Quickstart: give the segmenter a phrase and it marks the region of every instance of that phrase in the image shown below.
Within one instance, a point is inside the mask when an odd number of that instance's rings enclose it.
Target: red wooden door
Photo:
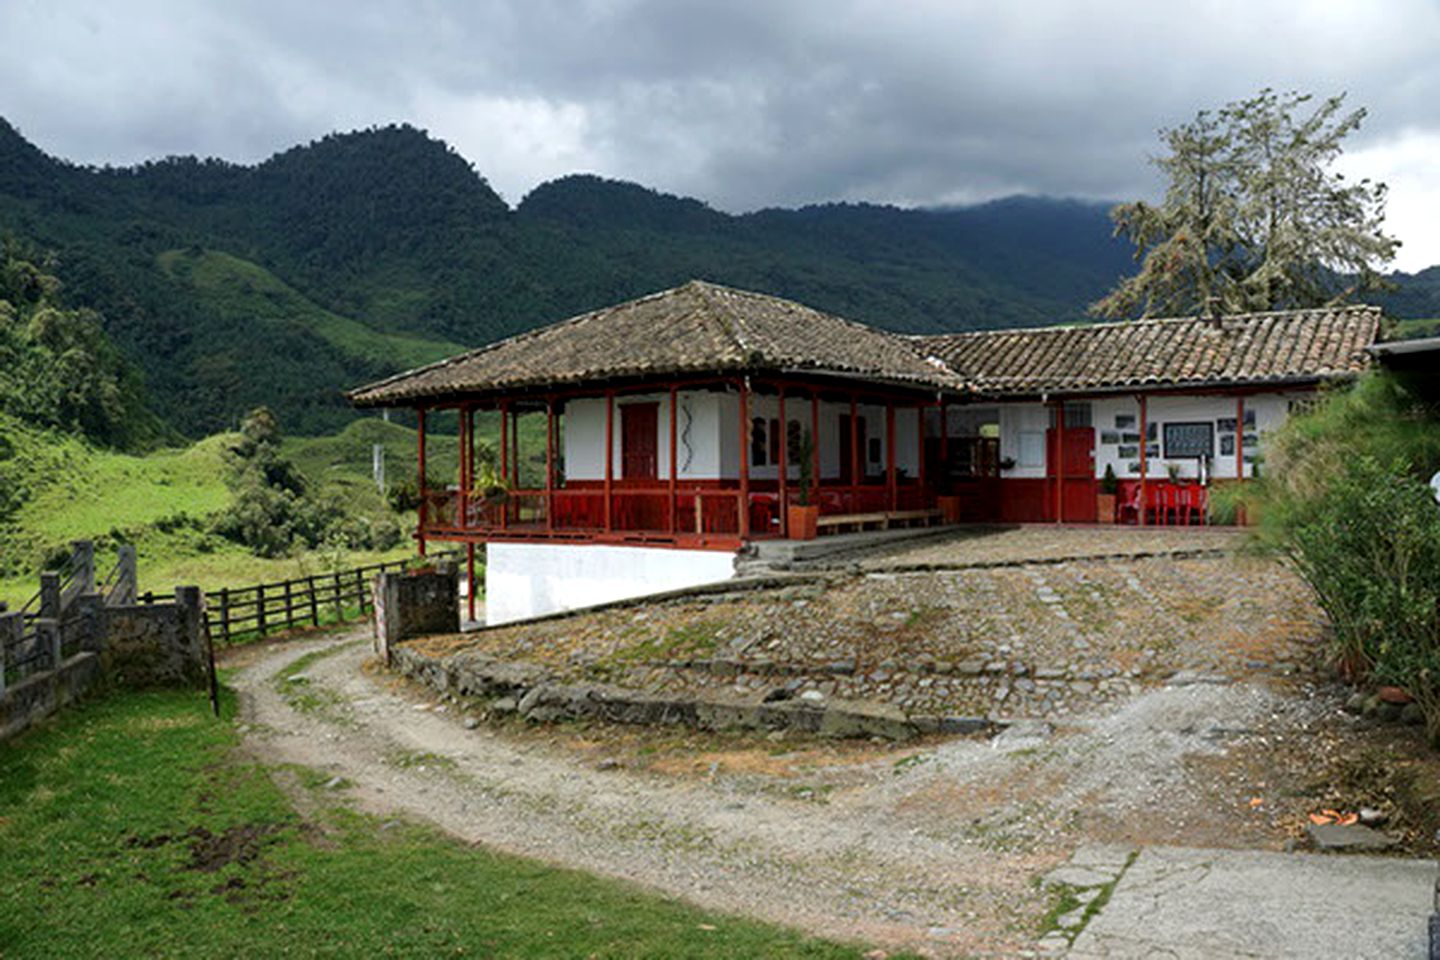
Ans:
[[[621,405],[622,480],[658,480],[658,403],[634,403]]]
[[[1063,440],[1057,445],[1056,438],[1057,432],[1052,428],[1047,433],[1047,467],[1048,493],[1046,511],[1048,520],[1060,519],[1068,523],[1095,523],[1098,515],[1096,497],[1098,490],[1094,464],[1095,433],[1092,427],[1066,428],[1063,432]],[[1057,507],[1063,512],[1057,519],[1055,514]],[[1057,505],[1057,483],[1059,492]]]

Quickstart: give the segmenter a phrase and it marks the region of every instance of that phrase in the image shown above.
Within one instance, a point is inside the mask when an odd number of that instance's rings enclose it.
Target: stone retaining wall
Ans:
[[[984,717],[909,716],[892,705],[868,701],[805,696],[792,698],[781,688],[750,696],[644,692],[601,683],[564,683],[540,666],[467,654],[433,658],[402,644],[391,649],[392,665],[399,671],[441,693],[489,699],[493,713],[513,713],[535,722],[591,719],[640,724],[677,724],[705,730],[792,730],[828,737],[877,737],[901,741],[923,733],[990,733],[998,724]]]

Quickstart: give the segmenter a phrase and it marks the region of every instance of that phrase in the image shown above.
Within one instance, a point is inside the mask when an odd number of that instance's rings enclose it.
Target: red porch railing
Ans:
[[[606,525],[606,495],[603,488],[518,489],[493,499],[463,498],[458,490],[426,491],[423,536],[430,537],[543,539],[614,538],[680,542],[684,541],[733,540],[741,536],[740,510],[748,510],[749,538],[781,537],[783,530],[781,493],[776,489],[751,489],[745,493],[732,487],[679,485],[672,492],[668,484],[616,487],[610,493],[609,529]],[[882,513],[891,509],[891,490],[882,484],[836,486],[822,485],[811,499],[825,515]],[[934,507],[934,490],[914,483],[896,488],[895,505],[900,511]],[[791,505],[800,503],[800,490],[790,487],[784,498]]]

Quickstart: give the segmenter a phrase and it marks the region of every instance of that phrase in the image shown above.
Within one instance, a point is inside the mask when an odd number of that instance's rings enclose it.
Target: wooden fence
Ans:
[[[206,593],[206,620],[212,637],[219,643],[231,643],[233,638],[248,638],[302,626],[318,626],[323,622],[343,621],[350,610],[358,610],[362,616],[372,610],[371,581],[379,572],[403,570],[410,561],[402,559],[363,566],[344,571],[300,577],[290,580],[257,584],[239,588],[222,588]],[[443,558],[459,560],[462,550],[430,555],[431,560]],[[148,592],[138,598],[141,603],[152,602]]]

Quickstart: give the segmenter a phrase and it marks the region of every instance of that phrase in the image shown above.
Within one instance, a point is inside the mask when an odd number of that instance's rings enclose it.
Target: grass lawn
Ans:
[[[212,720],[199,693],[118,693],[64,713],[54,721],[0,747],[0,848],[4,851],[0,901],[0,954],[7,958],[146,956],[263,957],[268,956],[759,957],[857,957],[858,948],[810,939],[780,928],[702,911],[631,886],[467,846],[423,826],[364,817],[343,805],[344,789],[327,789],[316,771],[287,769],[307,798],[303,817],[262,768],[238,753],[232,723]]]

